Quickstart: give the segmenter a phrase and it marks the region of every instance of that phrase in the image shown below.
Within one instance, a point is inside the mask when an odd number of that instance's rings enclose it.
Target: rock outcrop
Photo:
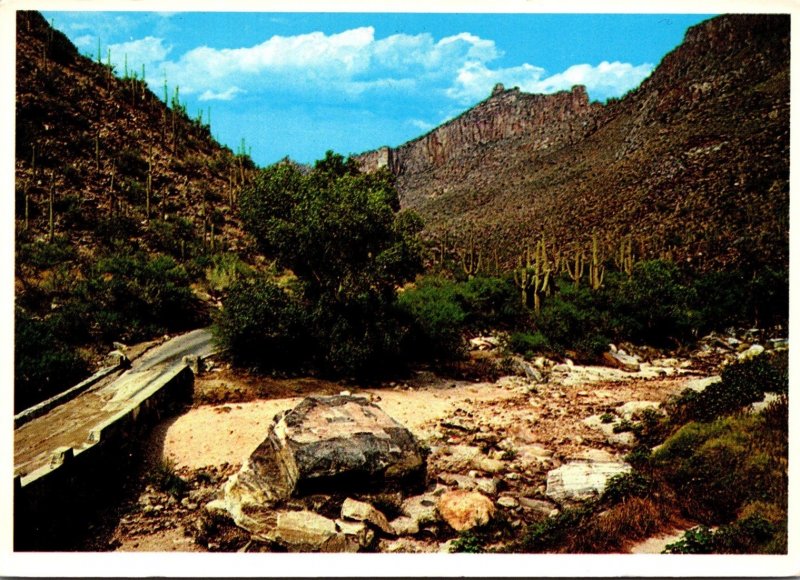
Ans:
[[[518,256],[543,236],[565,248],[588,243],[596,233],[602,254],[609,256],[623,236],[634,235],[637,259],[658,257],[665,251],[698,267],[720,267],[747,261],[788,267],[789,135],[789,15],[740,15],[718,16],[689,29],[682,44],[667,55],[642,85],[622,98],[602,104],[590,102],[583,87],[549,95],[533,95],[498,87],[487,99],[456,118],[403,145],[358,155],[363,168],[387,167],[396,177],[402,206],[421,213],[429,235],[443,243],[450,256],[456,256],[473,236],[484,256],[497,254],[504,267],[513,267]]]

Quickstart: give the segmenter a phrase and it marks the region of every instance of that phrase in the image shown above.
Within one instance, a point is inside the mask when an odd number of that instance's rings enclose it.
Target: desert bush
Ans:
[[[419,280],[415,287],[402,292],[398,299],[399,305],[410,317],[412,326],[408,347],[409,353],[414,359],[460,359],[466,355],[466,345],[463,337],[464,327],[467,315],[457,297],[456,284],[443,278],[427,277]]]
[[[218,342],[228,353],[234,363],[240,366],[261,368],[267,370],[276,369],[301,368],[308,363],[313,354],[307,321],[308,317],[305,307],[297,298],[270,280],[254,278],[238,280],[230,287],[222,310],[215,320],[214,333]]]
[[[205,278],[209,288],[215,292],[223,292],[230,288],[236,281],[245,278],[254,274],[253,269],[240,259],[238,255],[229,253],[214,255],[211,259],[211,265],[205,270]]]
[[[685,498],[687,515],[705,523],[729,523],[746,502],[765,501],[776,504],[785,510],[787,503],[787,475],[788,439],[787,424],[780,417],[789,413],[784,399],[767,412],[721,418],[709,423],[689,422],[667,439],[661,447],[653,453],[651,462],[676,489],[680,489]]]
[[[722,381],[708,386],[703,392],[685,391],[675,403],[671,412],[673,423],[681,423],[691,420],[706,422],[741,409],[746,406],[763,399],[765,392],[784,393],[788,392],[788,351],[778,351],[771,353],[767,353],[741,361],[737,361],[724,368],[721,374]]]
[[[96,331],[105,340],[138,340],[168,331],[185,329],[202,321],[199,315],[195,298],[189,286],[189,279],[185,269],[168,256],[161,255],[149,256],[141,252],[131,253],[115,253],[100,259],[93,265],[82,289],[83,299],[95,307],[94,319]]]
[[[607,350],[611,335],[610,317],[606,304],[606,292],[596,292],[584,287],[575,288],[570,281],[563,279],[558,282],[558,290],[556,294],[545,301],[540,314],[535,320],[534,327],[546,337],[550,346],[557,352],[563,353],[568,350],[575,350],[579,359],[591,361],[596,359]]]
[[[663,260],[652,260],[637,263],[630,278],[621,283],[611,299],[610,307],[614,318],[615,334],[633,341],[654,345],[675,345],[691,338],[693,329],[697,327],[698,316],[693,307],[697,300],[691,287],[683,282],[681,274],[674,263]]]
[[[57,337],[49,321],[35,318],[21,308],[15,309],[14,347],[14,410],[18,412],[55,394],[73,385],[88,374],[88,365],[75,351]]]
[[[512,352],[522,355],[527,358],[529,358],[538,353],[547,353],[550,349],[550,345],[546,336],[537,330],[536,332],[531,333],[527,332],[516,332],[511,334],[508,339],[508,349]]]

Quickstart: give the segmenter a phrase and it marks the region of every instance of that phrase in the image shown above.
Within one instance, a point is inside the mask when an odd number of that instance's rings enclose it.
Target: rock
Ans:
[[[621,462],[607,462],[573,461],[547,473],[547,481],[546,496],[560,503],[584,501],[600,495],[606,487],[609,479],[616,475],[631,472],[631,465]]]
[[[511,496],[503,496],[499,498],[496,503],[502,507],[512,509],[518,507],[520,503],[517,499]]]
[[[764,410],[780,398],[780,395],[776,393],[765,393],[765,397],[762,401],[756,402],[750,405],[749,410],[753,413],[758,413]]]
[[[418,527],[430,523],[440,520],[436,507],[439,497],[431,492],[419,495],[410,497],[404,501],[401,507],[402,513],[413,520]]]
[[[597,449],[587,449],[573,455],[570,459],[582,460],[594,462],[612,462],[616,461],[616,457],[612,454],[605,450]]]
[[[395,535],[401,536],[408,535],[413,535],[418,533],[420,529],[417,521],[413,518],[406,516],[401,516],[391,521],[390,525]]]
[[[341,510],[341,514],[342,518],[370,523],[385,533],[390,535],[394,533],[392,528],[389,523],[384,514],[368,503],[358,501],[347,497],[343,503]]]
[[[519,497],[519,504],[523,510],[531,511],[542,516],[549,517],[550,513],[557,507],[552,502],[525,497]]]
[[[401,487],[416,483],[424,476],[425,464],[422,452],[414,436],[375,405],[362,398],[333,396],[305,398],[297,407],[276,417],[265,440],[246,461],[240,471],[232,476],[224,485],[221,500],[236,524],[254,533],[259,533],[270,523],[269,510],[273,505],[288,498],[329,486],[334,488],[346,485],[350,488],[356,483],[372,488]]]
[[[742,361],[748,360],[760,355],[766,350],[762,345],[758,344],[754,344],[746,350],[742,352],[737,355],[737,360]]]
[[[618,350],[616,353],[609,352],[603,353],[603,361],[613,368],[618,368],[630,372],[639,372],[641,367],[639,362],[635,357],[626,354],[622,351]]]
[[[344,534],[340,534],[337,530],[336,522],[310,511],[282,511],[277,513],[276,526],[268,532],[267,537],[291,551],[317,552],[346,551],[340,549],[347,544]]]
[[[716,375],[703,378],[690,380],[685,383],[685,388],[700,392],[704,391],[708,386],[722,381],[721,376]]]
[[[375,533],[363,522],[352,522],[340,520],[336,520],[336,524],[337,530],[347,538],[350,544],[356,544],[361,548],[367,548],[372,544],[375,538]]]
[[[656,401],[630,401],[616,408],[616,413],[625,419],[630,420],[635,416],[639,415],[643,410],[650,409],[656,410],[660,407],[660,403]]]
[[[480,493],[463,490],[456,490],[443,493],[437,504],[437,509],[442,519],[455,530],[461,532],[489,523],[495,512],[495,507],[491,500]]]
[[[499,338],[492,336],[482,336],[470,339],[470,345],[472,350],[492,350],[496,348],[501,344]]]
[[[540,383],[544,382],[544,378],[541,372],[532,365],[523,359],[516,357],[512,358],[512,364],[511,368],[513,372],[519,376],[523,376],[535,383]]]

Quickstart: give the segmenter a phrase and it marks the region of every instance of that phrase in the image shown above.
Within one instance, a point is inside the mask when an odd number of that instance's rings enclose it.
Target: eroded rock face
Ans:
[[[424,478],[425,462],[421,448],[412,434],[375,405],[363,398],[348,396],[308,397],[292,410],[277,416],[264,442],[252,453],[239,472],[226,481],[221,498],[213,503],[213,509],[226,511],[238,525],[254,533],[262,534],[276,525],[270,513],[271,508],[286,499],[316,490],[352,489],[408,486]]]

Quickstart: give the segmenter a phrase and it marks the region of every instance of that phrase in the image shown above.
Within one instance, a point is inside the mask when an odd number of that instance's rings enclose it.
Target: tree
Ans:
[[[297,276],[298,290],[292,299],[302,302],[308,316],[308,328],[313,338],[308,346],[318,366],[332,374],[346,376],[372,374],[392,360],[397,360],[403,331],[402,318],[395,307],[397,288],[413,278],[422,268],[422,248],[416,236],[422,227],[421,221],[414,213],[400,211],[398,195],[388,172],[361,174],[353,161],[329,151],[310,172],[304,173],[298,166],[284,162],[263,169],[240,194],[240,210],[245,226],[255,237],[260,251]],[[235,344],[235,329],[221,321],[217,328],[225,329],[222,344]]]

